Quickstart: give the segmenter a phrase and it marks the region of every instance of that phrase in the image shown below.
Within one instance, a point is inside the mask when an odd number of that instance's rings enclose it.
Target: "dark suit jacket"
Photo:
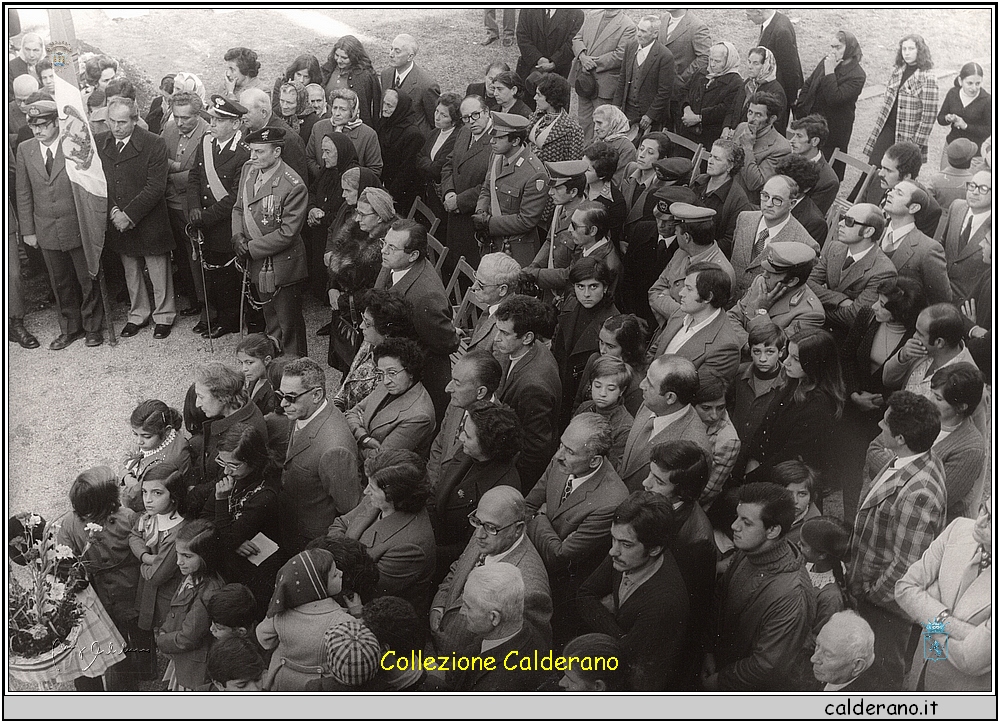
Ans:
[[[704,385],[715,379],[722,381],[727,388],[735,378],[739,367],[740,357],[740,350],[744,343],[743,335],[734,328],[733,323],[722,309],[714,320],[704,328],[698,331],[674,353],[690,360],[698,370],[700,384]],[[662,356],[667,346],[677,333],[681,331],[685,321],[686,313],[678,310],[668,318],[657,341],[657,357]]]
[[[433,266],[424,258],[411,267],[399,282],[391,286],[391,271],[384,266],[380,271],[374,288],[389,289],[408,301],[413,307],[412,319],[415,327],[418,339],[428,352],[435,355],[447,355],[459,348],[454,326],[451,321],[451,308],[444,293],[444,288]]]
[[[652,576],[629,595],[623,604],[618,603],[622,573],[614,569],[611,558],[607,557],[580,588],[577,599],[578,611],[587,631],[608,634],[620,640],[629,666],[630,687],[634,691],[665,691],[682,689],[677,686],[682,660],[688,641],[689,602],[685,583],[672,553],[664,549],[660,567]],[[612,598],[614,612],[609,611],[600,601],[610,594]]]
[[[941,244],[923,232],[918,227],[907,234],[890,258],[899,275],[908,275],[918,280],[925,291],[927,299],[930,304],[952,301],[952,290],[948,275],[945,254]]]
[[[813,188],[807,195],[815,204],[823,217],[828,213],[839,191],[840,180],[828,162],[821,154],[815,162],[819,169],[820,175],[819,179]],[[823,242],[817,239],[822,244]]]
[[[846,327],[861,308],[870,307],[877,299],[877,288],[882,282],[896,277],[892,263],[877,245],[862,258],[844,271],[843,267],[848,254],[848,247],[835,238],[825,246],[816,265],[811,272],[808,284],[823,304],[826,311],[828,320],[838,325]],[[853,305],[840,310],[839,304],[847,299],[853,300]]]
[[[464,126],[454,133],[455,140],[452,150],[441,166],[441,190],[442,200],[450,191],[456,194],[457,211],[448,214],[447,245],[456,256],[466,255],[467,260],[479,258],[479,250],[475,240],[472,219],[488,169],[491,156],[490,134],[486,133],[470,147],[472,136],[469,126]]]
[[[327,406],[301,430],[292,430],[282,474],[282,489],[279,499],[282,510],[284,536],[288,542],[284,547],[293,554],[303,549],[307,542],[324,534],[335,519],[353,509],[361,498],[362,486],[359,480],[357,446],[343,414],[329,400]]]
[[[626,47],[621,69],[614,94],[613,104],[622,108],[631,123],[636,123],[644,114],[651,118],[654,126],[662,125],[670,121],[670,102],[675,92],[676,63],[671,51],[658,41],[654,40],[644,63],[637,68],[635,61],[639,46],[637,40],[630,40]]]
[[[297,132],[293,131],[289,125],[276,114],[272,114],[265,127],[284,129],[286,133],[281,155],[283,161],[302,179],[303,183],[307,183],[309,179],[305,146],[305,142]]]
[[[622,479],[630,492],[641,490],[643,481],[647,478],[649,471],[649,456],[651,448],[658,444],[674,440],[685,439],[693,441],[706,450],[712,449],[704,424],[693,407],[688,406],[687,412],[676,421],[650,440],[649,435],[651,428],[647,429],[651,412],[644,404],[636,414],[632,430],[629,435],[621,463],[619,467]]]
[[[399,89],[409,95],[412,101],[410,114],[424,136],[430,135],[434,128],[434,113],[441,93],[439,84],[421,67],[414,63]],[[380,80],[383,92],[393,87],[395,75],[395,68],[389,67],[381,72]]]
[[[829,230],[827,226],[825,218],[811,197],[807,195],[792,209],[791,214],[807,231],[810,235],[820,246],[824,244]]]
[[[700,199],[698,204],[715,210],[716,242],[729,259],[732,255],[737,218],[741,212],[754,210],[743,187],[732,178],[721,187],[711,194],[707,194],[707,185],[710,179],[707,174],[702,174],[696,178],[691,187]]]
[[[532,628],[523,625],[520,631],[511,640],[481,653],[481,643],[466,649],[463,653],[470,656],[492,657],[496,660],[493,671],[482,670],[478,665],[467,671],[452,671],[445,676],[452,690],[459,692],[504,692],[533,691],[546,680],[548,673],[541,670],[522,670],[517,668],[518,661],[523,658],[533,659],[536,650],[541,657],[549,652],[547,643],[540,639]],[[504,663],[507,658],[507,665],[516,669],[508,670]],[[516,655],[507,656],[516,651]]]
[[[237,187],[243,165],[249,160],[249,153],[242,141],[242,133],[238,132],[220,152],[217,143],[208,135],[215,170],[228,193],[221,199],[217,200],[211,190],[205,165],[204,142],[199,142],[187,187],[187,210],[201,209],[205,240],[210,250],[222,253],[231,253],[232,221],[232,210],[235,203]]]
[[[975,292],[983,276],[989,273],[989,267],[982,262],[982,239],[992,236],[991,227],[992,217],[981,225],[971,237],[964,249],[959,249],[959,239],[968,209],[968,204],[963,198],[953,202],[949,210],[949,219],[942,242],[946,256],[947,273],[951,286],[954,302],[959,303],[975,296]]]
[[[785,90],[786,97],[791,100],[796,98],[799,90],[803,84],[803,73],[797,45],[795,29],[788,17],[777,11],[770,22],[760,35],[758,45],[766,47],[771,50],[775,57],[777,68],[777,79]]]
[[[525,80],[532,72],[539,59],[545,57],[555,65],[554,72],[564,77],[568,77],[573,57],[572,40],[583,24],[585,14],[580,9],[558,8],[551,19],[547,17],[545,9],[539,8],[523,8],[519,13],[516,29],[516,37],[520,54],[516,67],[516,73]]]
[[[417,158],[416,165],[421,177],[421,189],[420,194],[425,202],[442,218],[442,224],[447,221],[438,191],[440,187],[443,166],[453,151],[456,139],[460,133],[460,129],[455,129],[444,142],[433,159],[429,156],[441,132],[435,129],[427,138]],[[441,232],[437,230],[436,235],[443,237]]]
[[[555,452],[558,444],[558,417],[562,388],[556,361],[548,349],[536,342],[523,358],[519,360],[511,372],[509,358],[501,362],[504,369],[504,378],[497,392],[498,399],[512,408],[518,416],[523,434],[523,446],[517,465],[524,491],[536,483]]]
[[[135,256],[164,254],[172,250],[175,244],[170,227],[165,197],[168,169],[166,145],[163,139],[135,126],[128,143],[119,155],[114,137],[109,133],[95,139],[108,185],[108,221],[105,238],[106,245],[121,254]],[[111,221],[111,210],[116,206],[131,219],[134,226],[120,233]]]
[[[476,509],[483,494],[501,484],[520,490],[520,478],[511,459],[494,459],[481,462],[474,460],[460,448],[451,459],[442,465],[440,477],[434,492],[432,518],[435,528],[435,534],[439,549],[446,548],[451,562],[462,551],[472,535],[473,529],[468,523],[468,515]]]
[[[81,236],[71,184],[66,171],[66,159],[58,142],[53,145],[54,150],[51,176],[45,171],[45,155],[38,140],[33,139],[18,146],[16,160],[18,221],[22,235],[37,235],[40,249],[67,251],[81,246]]]
[[[432,442],[427,463],[427,472],[432,489],[436,488],[441,477],[443,465],[463,449],[458,439],[464,419],[465,409],[449,403],[444,415],[437,434]]]
[[[675,91],[674,100],[684,99],[689,81],[698,73],[707,69],[708,56],[711,45],[711,35],[708,26],[692,11],[688,10],[672,29],[668,38],[666,33],[667,29],[665,16],[661,16],[659,41],[671,52],[675,60],[676,70],[674,85]]]

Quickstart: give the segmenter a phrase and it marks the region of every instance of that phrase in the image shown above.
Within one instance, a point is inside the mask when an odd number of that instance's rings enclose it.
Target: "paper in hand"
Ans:
[[[278,545],[268,537],[262,533],[258,533],[249,541],[258,547],[259,552],[246,558],[257,567],[278,550]]]

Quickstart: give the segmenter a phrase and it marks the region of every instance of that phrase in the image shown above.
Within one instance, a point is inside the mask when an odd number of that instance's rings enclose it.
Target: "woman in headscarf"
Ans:
[[[834,149],[848,150],[855,120],[856,103],[866,83],[866,74],[860,63],[862,59],[862,51],[855,36],[848,31],[838,30],[832,38],[831,51],[820,61],[800,92],[794,108],[796,118],[802,118],[813,113],[821,114],[827,121],[830,133],[820,149],[825,158],[829,159]]]
[[[745,83],[745,98],[742,108],[742,120],[746,118],[750,99],[757,91],[771,93],[780,100],[783,109],[773,127],[780,133],[784,134],[788,124],[789,116],[789,106],[785,92],[783,88],[776,78],[777,62],[773,53],[767,47],[759,46],[751,49],[748,54],[748,68],[747,79]]]
[[[303,139],[304,144],[309,141],[312,128],[319,119],[308,99],[308,94],[303,84],[297,81],[289,81],[282,84],[279,89],[278,100],[279,117]]]
[[[318,60],[315,55],[307,54],[297,56],[282,75],[276,78],[271,95],[272,99],[272,108],[276,114],[282,114],[278,104],[281,87],[286,83],[297,82],[304,87],[314,83],[322,85],[323,77]]]
[[[326,297],[327,276],[323,259],[331,226],[344,203],[342,176],[345,171],[358,166],[357,152],[351,140],[341,133],[337,133],[327,126],[321,140],[321,171],[309,185],[309,209],[304,234],[309,269],[310,287],[324,301]]]
[[[383,160],[382,183],[395,200],[398,213],[405,216],[408,212],[416,195],[420,192],[421,180],[417,160],[424,143],[424,137],[411,116],[412,101],[409,94],[390,89],[385,91],[382,104],[382,117],[379,123],[378,136]]]
[[[380,103],[382,91],[379,79],[367,52],[359,40],[352,35],[344,35],[336,41],[326,63],[322,64],[323,81],[327,95],[337,89],[350,89],[358,95],[358,112],[361,119],[367,126],[373,127],[380,116]]]
[[[629,124],[627,117],[621,109],[612,105],[603,105],[596,108],[593,115],[594,129],[594,141],[605,143],[618,151],[617,167],[612,180],[619,188],[623,182],[627,165],[636,159],[637,151],[635,146],[628,136]]]
[[[689,86],[688,97],[683,105],[682,126],[682,135],[701,144],[710,149],[714,142],[721,137],[724,129],[733,130],[743,119],[741,115],[745,90],[738,69],[740,61],[739,54],[734,44],[723,41],[711,46],[707,70],[696,75]]]

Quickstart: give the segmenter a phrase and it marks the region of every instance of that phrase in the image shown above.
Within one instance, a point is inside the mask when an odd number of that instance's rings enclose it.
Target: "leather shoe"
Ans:
[[[236,330],[230,328],[225,326],[214,326],[209,333],[208,329],[200,335],[204,338],[216,339],[232,333],[236,333]]]
[[[316,331],[316,336],[329,336],[331,332],[331,323],[327,323]]]
[[[70,334],[62,334],[60,335],[50,343],[49,349],[58,351],[64,349],[77,340],[84,337],[85,333],[82,329],[80,331]]]
[[[201,313],[202,309],[202,304],[198,303],[178,312],[182,316],[193,316]]]
[[[149,322],[148,321],[138,325],[128,321],[121,330],[120,336],[127,338],[135,336],[139,331],[139,330],[148,326]]]
[[[21,319],[17,318],[11,318],[8,337],[9,341],[17,342],[22,348],[31,349],[38,348],[40,345],[36,337],[26,330]]]
[[[100,346],[104,343],[104,339],[102,333],[98,331],[99,332],[87,332],[85,344],[88,347],[95,347]]]
[[[207,324],[203,321],[199,321],[192,329],[193,332],[199,334],[203,334],[207,332]]]
[[[156,324],[154,328],[153,339],[163,339],[169,336],[172,330],[172,326],[167,324]]]
[[[488,46],[495,42],[499,40],[499,36],[490,35],[485,38],[480,44],[482,46]]]

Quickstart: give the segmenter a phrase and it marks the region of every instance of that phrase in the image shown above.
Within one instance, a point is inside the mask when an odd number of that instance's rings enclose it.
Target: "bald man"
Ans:
[[[39,62],[45,55],[45,47],[42,37],[35,33],[25,33],[22,37],[18,54],[8,62],[9,92],[13,93],[13,87],[12,80],[21,75],[27,74],[40,83],[41,79],[37,66]]]
[[[12,80],[12,91],[13,99],[8,105],[8,126],[7,130],[12,150],[16,150],[18,133],[27,125],[26,109],[30,96],[39,90],[39,83],[32,75],[22,74]]]
[[[290,126],[279,117],[273,113],[270,98],[267,93],[258,88],[250,88],[240,94],[239,103],[247,109],[247,113],[244,118],[248,128],[248,133],[259,130],[264,127],[279,128],[285,130],[284,145],[282,151],[282,159],[301,179],[303,183],[307,183],[309,178],[305,148],[305,144],[297,132],[292,130]]]

